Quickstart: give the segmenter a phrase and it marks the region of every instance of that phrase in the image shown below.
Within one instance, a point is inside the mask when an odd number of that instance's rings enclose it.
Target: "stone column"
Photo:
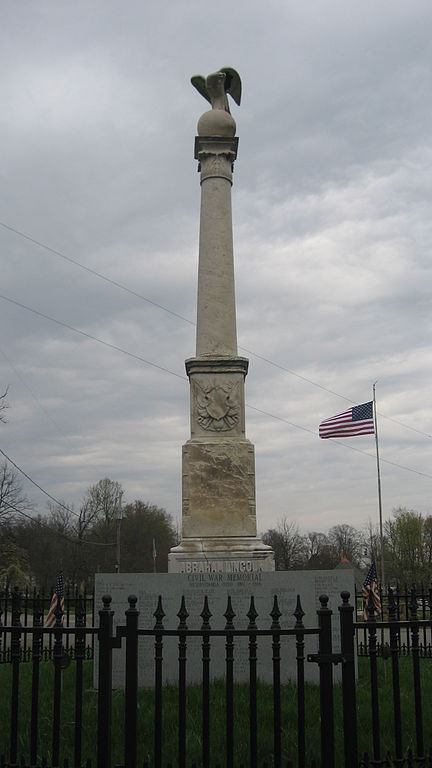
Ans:
[[[190,382],[191,437],[183,447],[182,469],[183,473],[182,538],[180,545],[172,549],[169,558],[169,572],[245,572],[259,570],[274,570],[273,551],[257,537],[256,525],[254,447],[245,435],[244,381],[248,370],[248,359],[237,356],[237,343],[232,230],[231,193],[233,165],[237,155],[238,140],[235,136],[236,123],[227,110],[213,107],[200,118],[195,145],[195,157],[198,161],[201,178],[201,204],[196,345],[196,357],[186,360],[186,369]]]
[[[199,162],[201,182],[201,200],[197,322],[196,355],[208,357],[237,356],[236,314],[235,303],[233,250],[231,199],[232,172],[237,153],[238,139],[233,137],[197,137],[195,144],[195,157]]]

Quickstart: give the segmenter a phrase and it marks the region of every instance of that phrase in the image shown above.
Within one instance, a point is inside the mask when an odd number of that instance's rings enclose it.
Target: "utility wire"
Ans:
[[[178,374],[164,367],[150,361],[140,356],[125,350],[117,346],[92,335],[73,326],[43,313],[37,310],[15,300],[0,294],[0,298],[12,304],[28,311],[38,316],[55,323],[60,326],[68,329],[111,349],[118,351],[128,356],[155,368],[175,376],[185,381],[185,376]]]
[[[79,518],[81,516],[71,508],[68,507],[53,496],[28,475],[28,474],[1,449],[0,448],[0,453],[25,477],[45,495],[53,501],[60,507],[69,513]],[[116,545],[116,542],[104,543],[87,541],[83,539],[76,539],[76,542],[82,541],[84,543],[99,546],[112,546]],[[28,517],[36,522],[38,521],[34,518],[28,516]],[[11,506],[7,501],[7,503]]]
[[[186,377],[178,374],[164,367],[155,364],[139,356],[129,352],[115,345],[110,344],[74,327],[31,308],[21,303],[4,296],[0,294],[0,297],[43,318],[51,321],[77,333],[91,339],[140,361],[157,368],[169,374],[186,381]],[[284,422],[293,427],[310,433],[316,435],[314,431],[291,422],[275,415],[246,404],[250,408],[263,414]],[[382,461],[404,470],[432,479],[432,476],[414,469],[396,463],[382,458]],[[355,448],[339,441],[335,441],[340,445],[360,453],[370,456],[367,452]],[[63,505],[46,492],[36,483],[33,483],[44,493],[66,509],[69,509]],[[7,458],[6,454],[0,449],[0,452]],[[33,481],[23,472],[32,483]],[[18,466],[11,462],[21,471]]]
[[[114,286],[134,296],[191,325],[196,326],[196,323],[183,315],[177,313],[161,304],[156,302],[123,284],[89,267],[40,241],[13,227],[5,223],[0,221],[0,226],[55,255]],[[266,357],[246,348],[239,346],[240,349],[250,355],[265,362],[270,365],[318,388],[351,403],[357,402],[350,398],[286,367]],[[387,416],[380,412],[380,416],[409,430],[426,437],[432,440],[432,435],[423,431],[406,424],[392,417]]]
[[[83,539],[74,539],[42,522],[40,519],[33,517],[22,510],[13,505],[8,502],[4,502],[8,508],[25,517],[31,521],[34,524],[55,535],[56,535],[73,544],[83,544],[99,546],[116,546],[116,542],[103,543],[99,542],[94,542]]]
[[[112,285],[174,316],[191,325],[196,325],[193,321],[146,297],[123,284],[91,268],[55,249],[16,229],[0,221],[0,226],[16,234],[30,242],[52,253]]]
[[[6,354],[3,349],[0,349],[0,353],[6,361],[10,366],[21,383],[27,390],[48,419],[49,419],[56,428],[59,433],[64,438],[72,445],[72,443],[69,437],[59,425],[49,412],[43,405],[39,398],[36,395],[20,373],[13,364]]]
[[[0,453],[25,477],[36,487],[44,494],[53,501],[59,506],[66,511],[78,517],[80,515],[70,508],[65,505],[53,496],[43,488],[35,481],[19,466],[0,448]]]
[[[309,433],[317,437],[316,431],[310,429],[296,424],[286,419],[248,404],[246,404],[246,407],[267,416],[285,423],[295,428]],[[380,457],[380,461],[426,478],[432,479],[432,475],[413,469],[384,458]],[[332,439],[330,442],[375,459],[375,455],[336,439]]]

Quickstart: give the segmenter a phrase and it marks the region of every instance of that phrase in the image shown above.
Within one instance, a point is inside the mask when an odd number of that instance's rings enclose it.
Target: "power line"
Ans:
[[[18,230],[0,221],[0,226],[16,234],[30,242],[52,253],[82,269],[87,272],[124,291],[154,306],[191,325],[196,325],[193,321],[146,297],[123,284],[89,267],[57,250]]]
[[[36,487],[44,494],[53,501],[59,506],[66,511],[78,517],[80,515],[70,508],[69,508],[53,496],[43,488],[35,481],[20,467],[0,448],[0,453],[24,476]]]
[[[20,373],[13,364],[4,351],[5,350],[0,349],[0,353],[6,361],[10,366],[21,383],[28,391],[39,407],[56,428],[61,435],[72,445],[72,443],[69,438],[67,434],[62,430],[56,421],[43,405],[40,400],[36,395]]]
[[[8,502],[4,502],[8,508],[12,510],[30,520],[33,524],[37,525],[42,528],[49,531],[55,535],[59,536],[64,539],[70,543],[74,543],[72,539],[71,539],[65,534],[48,526],[38,519],[33,517],[22,510],[16,507]]]
[[[73,326],[43,313],[37,310],[15,300],[0,294],[0,298],[10,303],[28,311],[38,316],[55,323],[60,326],[68,329],[113,350],[118,351],[128,356],[155,368],[175,376],[185,381],[185,376],[178,374],[166,368],[133,353],[127,351],[117,346],[92,335]]]
[[[188,318],[149,298],[121,283],[83,264],[77,260],[59,251],[15,228],[5,223],[0,221],[0,226],[55,255],[114,286],[189,324],[196,327],[196,323]],[[311,385],[329,393],[346,401],[352,403],[357,402],[350,398],[286,367],[260,354],[246,348],[239,346],[241,350],[254,357]],[[426,437],[432,440],[432,435],[423,431],[406,424],[392,417],[387,416],[379,412],[380,417],[388,420],[404,428]]]
[[[320,389],[338,397],[350,403],[354,404],[357,402],[341,394],[289,369],[284,366],[250,350],[243,348],[241,349],[246,352],[276,368],[292,375]],[[432,439],[432,435],[404,423],[392,417],[386,415],[379,411],[380,418],[383,418],[416,433]]]
[[[318,436],[317,432],[308,428],[298,425],[272,413],[265,411],[248,404],[246,404],[248,408],[285,423],[295,428],[309,433],[315,436]],[[407,467],[381,457],[381,462],[383,462],[409,472],[414,473],[420,476],[432,479],[432,475]],[[361,449],[360,449],[336,439],[332,439],[330,442],[348,449],[375,459],[375,455]]]
[[[0,448],[0,453],[27,479],[45,495],[53,501],[64,510],[80,519],[80,515],[54,497],[34,480],[15,462]],[[81,542],[97,546],[112,546],[116,545],[116,542],[104,543],[87,541],[83,539],[76,539],[76,543]],[[26,515],[32,520],[37,521],[36,519]],[[17,508],[16,511],[21,512]],[[68,540],[72,541],[74,540],[70,539]]]
[[[53,322],[112,349],[113,349],[144,363],[157,368],[167,373],[183,380],[187,380],[185,376],[182,376],[166,368],[151,362],[139,356],[129,352],[117,346],[104,341],[88,333],[75,328],[72,326],[31,308],[23,304],[0,294],[0,298],[4,299],[17,306]],[[291,422],[275,415],[246,404],[250,408],[278,420],[283,421],[296,428],[310,433],[316,435],[314,431]],[[432,476],[385,459],[381,461],[387,463],[410,472],[432,479]],[[334,441],[345,447],[358,452],[370,456],[368,453],[339,441]]]
[[[76,544],[83,544],[97,546],[116,546],[116,542],[103,543],[99,542],[94,542],[83,539],[74,539],[42,522],[39,518],[35,518],[18,508],[8,502],[4,502],[8,508],[12,509],[17,513],[27,518],[34,524],[47,531],[64,539],[69,543]]]

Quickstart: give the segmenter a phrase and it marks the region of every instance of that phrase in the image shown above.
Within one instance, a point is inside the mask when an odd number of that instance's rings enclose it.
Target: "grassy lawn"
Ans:
[[[39,753],[49,759],[51,751],[53,664],[48,662],[42,665],[40,684],[39,730]],[[394,752],[391,661],[379,659],[380,705],[380,719],[383,750]],[[273,748],[272,687],[264,684],[258,688],[258,741],[259,763],[271,762]],[[85,662],[83,730],[83,758],[96,756],[97,693],[92,687],[92,662]],[[371,752],[371,715],[368,659],[360,659],[357,692],[359,749]],[[225,691],[223,682],[214,682],[211,692],[211,761],[224,763],[225,743]],[[235,764],[247,763],[249,754],[249,691],[246,685],[235,687]],[[415,725],[411,659],[401,658],[400,665],[403,734],[404,748],[415,747]],[[164,719],[164,749],[163,762],[177,763],[177,739],[178,695],[176,686],[166,686],[163,693]],[[296,689],[294,685],[287,685],[282,688],[283,760],[296,760],[296,724],[297,720]],[[153,761],[153,713],[154,695],[152,690],[144,689],[139,692],[138,716],[139,732],[139,760]],[[201,688],[193,685],[188,690],[187,724],[188,732],[187,747],[189,764],[201,761]],[[74,664],[63,672],[62,735],[62,756],[72,758],[74,733]],[[19,754],[28,755],[31,694],[31,664],[22,664],[20,671],[20,713]],[[306,713],[308,760],[319,757],[320,734],[319,717],[319,691],[317,686],[306,685]],[[0,666],[0,755],[9,753],[9,722],[11,667],[5,664]],[[421,660],[425,747],[432,746],[432,660]],[[122,691],[113,691],[113,764],[123,762],[124,695]],[[342,765],[343,743],[341,688],[339,684],[334,688],[335,712],[336,766]]]

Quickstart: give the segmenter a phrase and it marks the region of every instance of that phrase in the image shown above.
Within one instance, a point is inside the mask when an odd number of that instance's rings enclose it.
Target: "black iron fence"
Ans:
[[[379,590],[381,609],[375,617],[379,623],[376,644],[377,653],[385,657],[389,655],[390,643],[390,633],[384,622],[389,619],[390,610],[398,622],[409,622],[412,614],[412,606],[415,601],[418,617],[423,621],[419,637],[419,656],[432,659],[432,636],[431,627],[432,611],[432,587],[425,588],[423,584],[413,585],[410,589],[406,584],[402,586],[398,584],[383,590],[380,586]],[[368,631],[363,621],[363,599],[362,592],[356,588],[355,595],[355,601],[357,618],[356,629],[356,643],[358,656],[367,656],[369,652]],[[398,644],[398,653],[403,656],[410,655],[412,650],[411,636],[408,625],[401,625],[397,640]]]
[[[412,596],[408,619],[397,620],[397,602],[390,592],[387,619],[377,624],[371,599],[367,624],[354,620],[354,606],[349,603],[349,592],[342,592],[339,617],[341,645],[336,654],[332,646],[332,616],[326,595],[321,596],[315,625],[305,626],[301,601],[297,599],[294,627],[282,628],[278,600],[275,596],[268,629],[258,629],[258,616],[252,596],[244,630],[234,626],[235,613],[228,597],[224,628],[213,628],[207,597],[204,602],[200,629],[189,629],[187,607],[183,598],[178,615],[177,629],[165,629],[163,603],[160,597],[154,614],[155,622],[152,628],[139,628],[137,599],[130,595],[124,623],[114,628],[110,597],[104,597],[97,626],[86,626],[86,612],[82,598],[77,597],[74,626],[63,625],[60,606],[56,611],[56,625],[50,629],[44,628],[42,610],[35,610],[31,626],[22,626],[20,597],[17,591],[13,598],[9,624],[0,625],[0,636],[9,640],[10,688],[1,692],[2,701],[9,699],[8,756],[0,757],[0,766],[32,768],[39,766],[91,766],[91,760],[82,754],[83,706],[83,672],[87,636],[98,637],[97,704],[94,721],[94,739],[97,745],[95,764],[100,768],[112,768],[113,650],[123,648],[125,656],[125,685],[123,723],[124,757],[120,768],[138,768],[138,737],[141,727],[138,687],[139,637],[151,637],[154,642],[154,659],[147,658],[145,663],[154,665],[153,735],[147,765],[157,768],[167,764],[164,755],[163,730],[165,688],[163,684],[164,654],[168,638],[176,638],[178,643],[177,723],[173,725],[177,733],[176,765],[183,768],[190,764],[188,753],[186,672],[190,637],[200,638],[202,651],[200,664],[202,672],[200,717],[201,753],[197,762],[205,768],[211,765],[234,768],[236,732],[234,728],[236,697],[234,671],[238,638],[246,638],[248,645],[248,718],[247,751],[238,764],[258,768],[258,740],[261,728],[268,727],[258,717],[259,684],[257,670],[259,638],[267,637],[271,639],[272,697],[271,717],[272,747],[264,764],[276,768],[334,768],[337,764],[346,768],[377,766],[432,766],[431,729],[424,731],[420,664],[428,664],[421,659],[419,638],[424,626],[430,626],[432,620],[420,618],[416,598]],[[370,729],[373,745],[372,755],[358,755],[358,742],[355,633],[361,626],[367,633],[370,686]],[[225,639],[225,721],[225,755],[212,755],[210,738],[214,727],[211,705],[211,648],[216,637]],[[388,631],[392,674],[392,703],[394,730],[394,758],[382,753],[377,635],[383,626]],[[52,733],[50,754],[45,758],[40,754],[39,733],[39,713],[43,649],[45,637],[52,637],[53,682]],[[415,734],[411,748],[403,753],[403,727],[400,675],[400,634],[409,631],[412,688],[414,692]],[[75,668],[73,730],[73,753],[66,758],[61,744],[62,670],[72,655]],[[283,667],[282,640],[285,636],[294,639],[296,664],[296,723],[285,723],[283,716],[284,687],[280,684]],[[305,673],[307,664],[318,664],[320,740],[314,760],[307,740],[311,724],[307,720]],[[22,705],[20,678],[26,638],[31,651],[31,690],[25,693],[31,697],[30,725],[27,742],[21,735],[20,709]],[[342,741],[339,754],[335,753],[334,667],[341,664]],[[296,754],[287,756],[281,745],[287,729],[295,729]],[[317,638],[317,653],[306,655],[305,644],[308,635]],[[74,638],[73,653],[64,654],[68,639]]]
[[[0,594],[0,616],[5,626],[12,622],[13,605],[19,600],[21,626],[26,627],[39,626],[43,625],[49,610],[54,589],[46,590],[27,589],[21,592],[16,588],[3,590]],[[64,609],[62,618],[63,626],[68,629],[74,627],[78,616],[84,625],[95,626],[95,609],[94,590],[88,592],[85,588],[82,592],[76,587],[66,586],[64,593]],[[10,635],[0,626],[0,662],[10,662],[11,654]],[[53,646],[54,638],[52,633],[46,633],[43,637],[41,652],[41,661],[51,661],[53,657]],[[31,637],[29,633],[23,633],[21,648],[21,661],[32,661]],[[63,653],[74,658],[75,633],[67,633],[64,640]],[[85,659],[92,659],[94,655],[94,649],[95,635],[90,633],[86,638],[85,649]]]
[[[383,622],[389,617],[389,596],[391,592],[396,608],[396,617],[398,621],[410,621],[410,607],[414,588],[418,614],[423,621],[419,638],[419,653],[421,657],[432,658],[432,624],[426,621],[432,619],[432,586],[427,588],[422,584],[410,588],[406,585],[397,584],[394,588],[380,589],[381,610],[376,617],[377,622]],[[65,586],[63,623],[66,628],[74,627],[77,604],[80,599],[85,611],[85,621],[88,626],[95,626],[95,607],[94,590],[80,592],[77,587]],[[32,627],[34,614],[40,609],[45,617],[50,607],[52,590],[40,591],[27,589],[20,593],[21,615],[21,622],[24,627]],[[359,657],[368,656],[368,631],[363,619],[363,602],[362,591],[355,588],[356,650]],[[12,613],[12,603],[14,590],[0,590],[0,607],[4,624],[8,623]],[[385,657],[389,652],[390,637],[388,629],[381,623],[377,635],[377,654]],[[411,642],[409,628],[402,625],[398,637],[398,653],[403,656],[411,655]],[[51,661],[53,656],[53,636],[48,634],[44,638],[41,661]],[[10,661],[10,642],[4,632],[0,638],[0,663]],[[24,635],[22,646],[22,661],[31,661],[32,655],[29,635]],[[86,640],[85,658],[93,659],[95,635],[90,633]],[[65,637],[65,649],[72,659],[74,652],[74,634]]]

